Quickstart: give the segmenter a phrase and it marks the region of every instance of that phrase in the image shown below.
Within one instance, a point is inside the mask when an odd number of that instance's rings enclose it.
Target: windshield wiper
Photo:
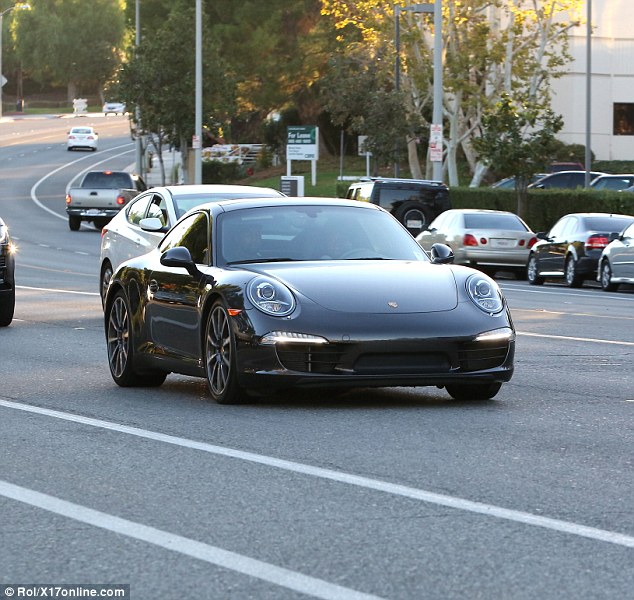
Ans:
[[[282,258],[261,258],[244,260],[234,261],[230,261],[226,263],[229,267],[231,265],[248,264],[261,263],[284,262],[298,262],[302,259],[294,259],[292,258],[284,257]]]

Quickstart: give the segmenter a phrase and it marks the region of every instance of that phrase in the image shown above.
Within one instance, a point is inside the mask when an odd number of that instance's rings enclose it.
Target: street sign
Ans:
[[[287,159],[292,160],[318,160],[318,127],[314,126],[289,126],[287,129]]]
[[[442,125],[436,124],[431,124],[429,145],[430,161],[433,162],[442,162],[443,158],[443,138]]]

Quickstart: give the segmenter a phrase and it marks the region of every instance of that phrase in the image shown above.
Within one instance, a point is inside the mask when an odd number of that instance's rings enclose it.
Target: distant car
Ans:
[[[12,322],[15,304],[15,258],[14,260],[15,247],[10,238],[8,228],[2,219],[0,219],[0,327],[6,327]]]
[[[585,186],[585,181],[586,171],[561,171],[552,173],[533,183],[528,186],[529,189],[573,189]],[[590,174],[591,181],[597,177],[606,173],[592,171]]]
[[[412,235],[417,235],[437,216],[444,211],[451,208],[449,189],[443,182],[427,180],[388,178],[374,178],[357,181],[351,184],[346,194],[346,198],[373,203],[387,210],[409,230]]]
[[[607,190],[622,191],[634,185],[634,174],[608,174],[604,175],[601,175],[597,177],[591,182],[590,187],[595,190]]]
[[[102,230],[100,261],[100,292],[103,298],[114,269],[124,261],[152,250],[178,219],[195,206],[215,200],[224,199],[262,197],[285,198],[283,194],[271,188],[263,187],[232,185],[210,184],[206,185],[182,185],[151,188],[138,196],[112,218]]]
[[[78,126],[73,128],[68,132],[67,143],[67,150],[70,151],[79,148],[88,149],[92,151],[96,151],[98,146],[98,136],[93,127],[87,126]]]
[[[427,229],[419,234],[415,239],[428,253],[436,242],[448,245],[453,250],[455,263],[482,269],[492,275],[497,271],[511,271],[523,277],[530,248],[538,240],[528,225],[518,216],[511,212],[474,209],[453,209],[444,212],[433,221]]]
[[[301,198],[217,201],[198,206],[183,217],[153,251],[124,263],[114,272],[105,300],[104,321],[108,362],[112,378],[119,386],[160,386],[170,371],[206,379],[211,397],[220,404],[236,404],[251,397],[291,388],[349,389],[363,387],[412,386],[443,386],[453,398],[463,401],[485,401],[495,396],[504,382],[511,380],[514,367],[515,332],[505,298],[496,282],[482,272],[451,264],[452,254],[448,247],[437,244],[429,257],[397,221],[384,210],[372,204],[341,199]],[[341,230],[350,247],[333,257],[328,234]]]
[[[491,184],[490,187],[498,189],[509,189],[514,190],[516,186],[515,183],[515,177],[508,177]],[[533,183],[541,179],[547,175],[546,173],[538,173],[533,175],[529,179],[529,184]]]
[[[568,287],[581,287],[585,279],[595,279],[600,256],[610,240],[610,236],[620,232],[634,221],[634,216],[602,213],[575,213],[562,216],[548,233],[540,232],[536,234],[538,241],[531,249],[527,265],[527,277],[530,284],[541,285],[547,278],[564,279]]]
[[[573,161],[571,162],[554,162],[548,165],[547,169],[548,173],[553,173],[563,171],[580,170],[584,170],[584,165],[579,162]]]
[[[111,114],[120,115],[124,115],[126,112],[126,104],[119,102],[106,102],[103,106],[103,113],[106,115]]]
[[[603,251],[599,260],[599,265],[597,279],[600,283],[603,290],[608,291],[616,291],[620,284],[634,284],[634,222],[620,233],[612,236],[613,238]]]

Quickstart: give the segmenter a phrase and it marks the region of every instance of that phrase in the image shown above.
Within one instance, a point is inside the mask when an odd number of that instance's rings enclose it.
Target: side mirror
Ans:
[[[150,232],[163,232],[167,230],[163,225],[160,219],[156,217],[149,217],[140,220],[139,225],[142,230]]]
[[[452,250],[448,245],[437,243],[432,245],[430,252],[431,260],[432,264],[452,264],[454,261],[454,254]]]
[[[160,260],[161,264],[168,267],[178,267],[186,269],[189,274],[193,277],[200,276],[200,272],[197,268],[193,260],[189,251],[186,247],[179,246],[170,249],[161,255]]]
[[[546,232],[539,232],[535,234],[535,237],[539,240],[547,240],[548,238],[548,236]]]
[[[609,241],[611,242],[618,239],[623,239],[623,236],[618,232],[611,232],[609,236]]]

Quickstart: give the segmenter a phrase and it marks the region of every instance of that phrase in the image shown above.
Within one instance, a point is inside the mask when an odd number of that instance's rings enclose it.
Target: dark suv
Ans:
[[[13,318],[15,302],[14,259],[14,248],[9,237],[8,229],[2,219],[0,219],[0,327],[4,327],[9,325]]]
[[[351,184],[345,198],[374,203],[389,211],[415,236],[425,229],[439,214],[451,208],[451,203],[449,197],[449,189],[444,183],[437,181],[409,179],[375,178],[358,181]]]

